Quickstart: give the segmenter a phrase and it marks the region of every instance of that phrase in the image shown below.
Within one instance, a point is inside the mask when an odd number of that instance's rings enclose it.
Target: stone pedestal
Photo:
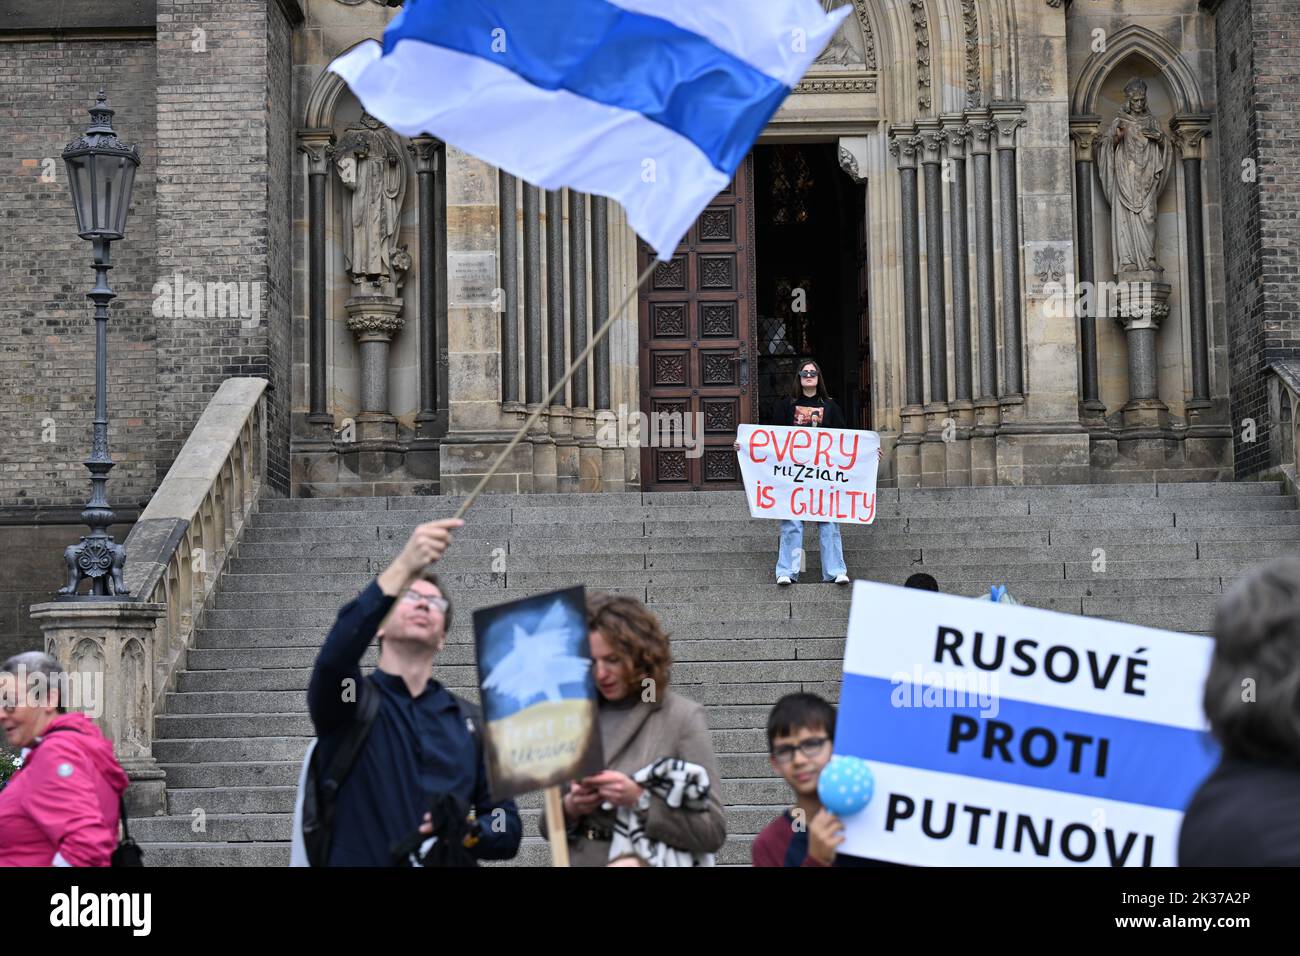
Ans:
[[[397,442],[397,424],[389,409],[388,392],[388,355],[393,336],[403,328],[404,322],[400,315],[403,303],[400,298],[385,296],[355,296],[347,301],[345,307],[348,315],[347,326],[356,336],[361,360],[361,411],[356,417],[357,442]]]
[[[1163,270],[1145,270],[1121,273],[1118,278],[1116,295],[1110,306],[1111,314],[1123,325],[1128,342],[1129,364],[1129,400],[1121,409],[1124,428],[1160,428],[1168,425],[1168,408],[1158,397],[1158,362],[1156,336],[1162,322],[1169,314],[1170,283],[1160,282]]]
[[[948,407],[946,403],[932,403],[924,407],[925,432],[921,449],[921,487],[945,487],[947,483],[946,478],[946,444],[943,437],[944,421],[948,416]]]
[[[997,398],[985,397],[976,400],[973,404],[973,412],[975,423],[971,430],[970,447],[970,473],[972,485],[993,485],[997,483],[997,447],[996,436],[1000,418],[1000,406]]]
[[[29,612],[43,630],[47,652],[54,656],[69,675],[68,709],[87,713],[114,744],[114,752],[131,780],[126,800],[130,815],[146,816],[166,812],[165,774],[152,757],[154,702],[164,689],[155,685],[154,641],[158,620],[166,615],[166,605],[130,601],[62,602],[33,605]]]
[[[945,426],[942,435],[944,439],[946,482],[948,487],[964,487],[971,484],[972,453],[971,444],[972,430],[975,423],[974,403],[969,400],[956,400],[949,405],[949,412],[952,428]]]
[[[903,431],[895,448],[895,458],[897,473],[897,487],[902,488],[920,488],[922,483],[922,462],[921,445],[924,439],[924,413],[919,405],[907,405],[901,411]]]

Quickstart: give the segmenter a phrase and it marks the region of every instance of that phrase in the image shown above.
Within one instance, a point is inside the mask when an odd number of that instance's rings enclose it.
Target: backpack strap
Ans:
[[[449,691],[448,692],[457,706],[458,713],[474,741],[477,759],[481,764],[483,755],[482,722],[482,712],[479,706]]]
[[[303,792],[303,809],[302,813],[303,843],[310,866],[327,866],[332,840],[332,831],[337,795],[342,785],[350,774],[374,724],[380,705],[380,690],[368,676],[363,678],[364,692],[359,695],[356,716],[343,736],[327,770],[322,774],[318,765],[319,751],[313,751],[308,767],[306,785]]]

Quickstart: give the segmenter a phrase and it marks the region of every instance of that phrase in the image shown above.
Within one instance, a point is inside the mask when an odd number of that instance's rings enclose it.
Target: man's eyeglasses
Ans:
[[[805,370],[798,373],[801,378],[814,378],[818,377],[818,372],[810,370]]]
[[[427,602],[431,608],[435,608],[441,612],[445,613],[449,606],[449,602],[444,598],[436,596],[430,596],[414,590],[408,590],[402,597],[403,601],[412,603]]]
[[[822,736],[805,739],[797,745],[783,745],[772,750],[771,755],[778,764],[788,764],[793,760],[796,750],[809,758],[816,758],[830,742],[830,737]]]

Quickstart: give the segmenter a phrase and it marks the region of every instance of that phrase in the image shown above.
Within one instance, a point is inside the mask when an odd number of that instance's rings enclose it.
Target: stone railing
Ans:
[[[84,700],[67,700],[71,709],[90,710],[114,744],[116,754],[133,781],[128,803],[136,813],[156,812],[165,808],[165,778],[152,757],[153,720],[185,664],[186,655],[220,573],[263,489],[266,454],[266,379],[234,377],[223,382],[126,540],[125,582],[131,597],[127,600],[61,601],[32,606],[31,612],[44,631],[47,651],[57,657],[73,679],[84,683],[102,674],[98,695],[90,687]]]
[[[1300,490],[1297,484],[1297,477],[1300,472],[1300,444],[1297,440],[1296,430],[1300,422],[1300,361],[1278,361],[1269,365],[1268,390],[1270,466],[1282,472],[1293,494]]]

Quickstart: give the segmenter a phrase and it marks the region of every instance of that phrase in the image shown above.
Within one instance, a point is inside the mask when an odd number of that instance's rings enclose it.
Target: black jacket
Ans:
[[[1179,866],[1300,866],[1300,765],[1281,766],[1225,757],[1214,772],[1201,784],[1186,810],[1179,838],[1178,860]]]
[[[820,396],[806,397],[801,394],[797,399],[791,398],[782,399],[774,408],[772,421],[765,424],[784,426],[806,426],[836,428],[847,428],[842,411],[833,399],[824,399]]]

